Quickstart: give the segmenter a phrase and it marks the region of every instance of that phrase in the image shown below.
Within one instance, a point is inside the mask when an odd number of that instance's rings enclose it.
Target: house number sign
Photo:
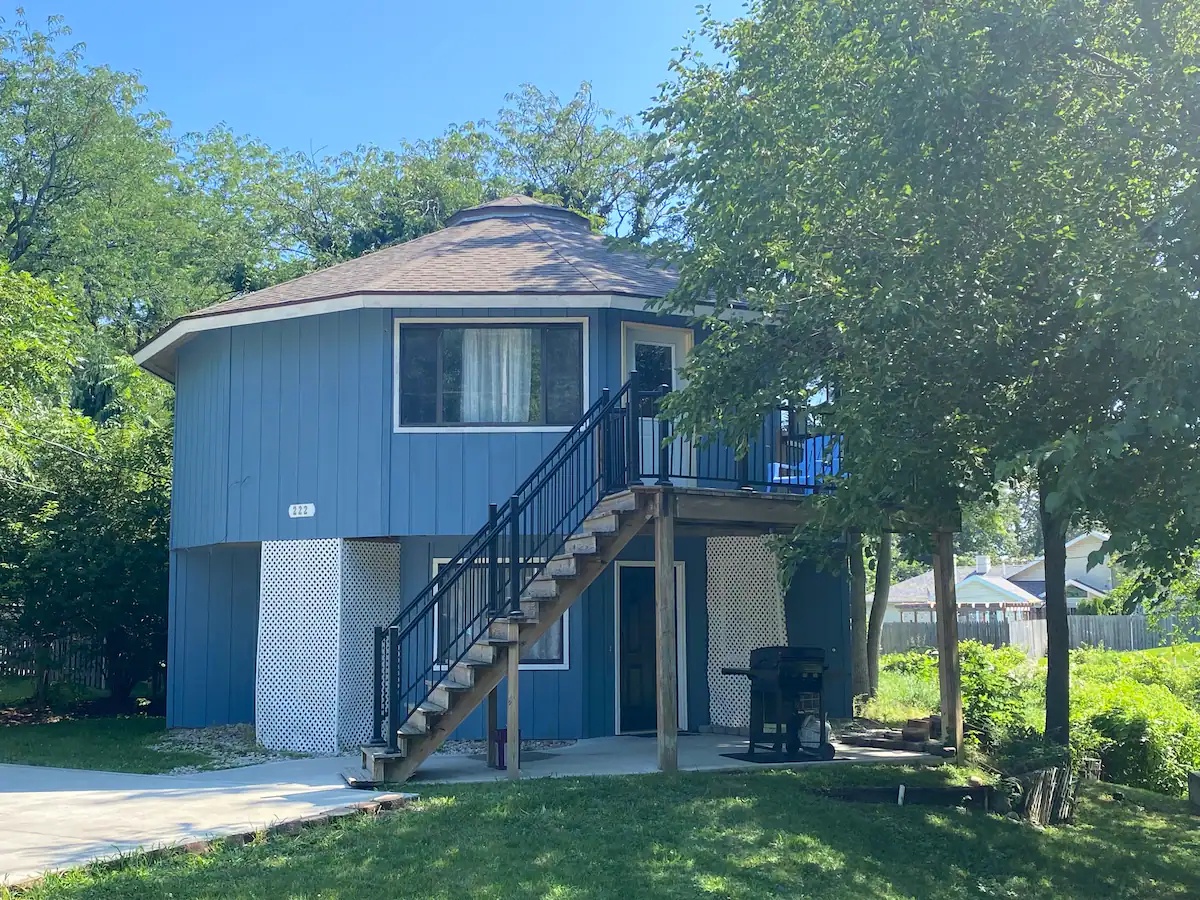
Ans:
[[[309,518],[315,516],[315,504],[311,503],[299,503],[297,504],[291,504],[288,508],[288,514],[290,518]]]

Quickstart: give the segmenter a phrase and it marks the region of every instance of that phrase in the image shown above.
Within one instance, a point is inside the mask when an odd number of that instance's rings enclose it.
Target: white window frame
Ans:
[[[563,658],[561,663],[521,662],[519,666],[520,671],[566,671],[570,669],[570,622],[571,608],[568,608],[561,617],[563,632]],[[435,600],[433,614],[433,630],[432,639],[435,655],[438,641],[438,611],[435,593]],[[441,567],[451,562],[451,558],[435,557],[432,561],[432,568],[431,577],[436,577]],[[497,561],[502,565],[508,563],[508,558],[502,558]],[[444,670],[445,666],[437,665],[438,671]],[[532,563],[545,561],[540,559],[528,561]]]
[[[393,395],[393,434],[445,433],[561,433],[569,431],[573,425],[513,425],[509,426],[457,424],[453,425],[400,425],[400,330],[405,325],[437,325],[451,328],[461,325],[500,325],[510,324],[533,325],[579,324],[582,330],[582,404],[580,415],[591,405],[589,320],[587,316],[558,317],[394,317],[393,322],[392,351],[393,355],[392,391]]]

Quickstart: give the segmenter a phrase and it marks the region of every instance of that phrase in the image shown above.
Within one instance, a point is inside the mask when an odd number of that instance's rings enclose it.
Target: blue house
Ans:
[[[788,643],[825,647],[829,714],[849,715],[848,603],[844,577],[811,570],[796,572],[785,591],[765,535],[803,521],[830,456],[793,410],[765,416],[762,439],[741,455],[721,443],[674,434],[657,413],[661,391],[679,387],[680,366],[702,334],[688,319],[647,308],[673,288],[674,275],[637,254],[613,251],[580,214],[512,196],[455,214],[441,231],[186,315],[138,350],[137,362],[176,386],[175,466],[172,504],[168,725],[175,728],[252,721],[263,745],[323,753],[374,741],[389,760],[407,759],[405,776],[449,734],[472,738],[516,715],[524,737],[581,738],[642,731],[734,729],[746,726],[748,685],[720,668],[746,665],[751,648]],[[506,680],[507,703],[495,703]]]

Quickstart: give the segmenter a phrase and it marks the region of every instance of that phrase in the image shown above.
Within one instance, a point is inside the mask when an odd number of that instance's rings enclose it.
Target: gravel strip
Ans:
[[[229,725],[194,729],[173,729],[150,749],[161,751],[185,751],[201,753],[210,756],[210,762],[196,766],[182,766],[171,769],[165,774],[176,775],[193,774],[197,772],[239,767],[280,760],[299,758],[302,754],[266,749],[257,744],[253,727],[249,725]]]
[[[475,755],[487,753],[486,742],[482,740],[448,740],[435,752],[447,755]],[[523,751],[535,751],[560,749],[576,744],[575,740],[523,740],[521,745]]]

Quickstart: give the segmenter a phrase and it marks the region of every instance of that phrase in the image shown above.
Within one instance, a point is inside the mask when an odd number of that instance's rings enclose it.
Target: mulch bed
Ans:
[[[0,727],[24,725],[49,724],[61,721],[91,718],[104,718],[122,714],[136,713],[154,716],[160,716],[164,714],[163,704],[153,702],[145,706],[132,707],[128,704],[117,704],[107,697],[92,700],[78,701],[62,707],[40,706],[30,703],[24,703],[16,706],[0,707]]]
[[[59,721],[65,717],[46,707],[38,708],[24,707],[9,707],[0,709],[0,727],[35,724],[41,724]]]

